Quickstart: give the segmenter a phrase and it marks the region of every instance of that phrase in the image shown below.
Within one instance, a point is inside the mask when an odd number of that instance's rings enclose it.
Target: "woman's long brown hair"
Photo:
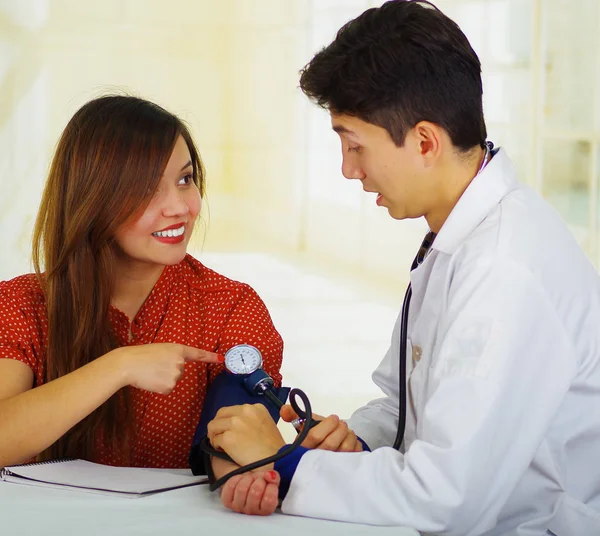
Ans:
[[[204,196],[204,172],[198,152],[186,127],[178,118],[157,105],[136,97],[124,96],[106,96],[87,102],[71,119],[61,136],[50,169],[35,226],[33,241],[33,263],[45,296],[48,320],[47,353],[45,357],[45,381],[50,382],[81,367],[117,347],[108,317],[115,274],[114,254],[116,229],[142,214],[156,189],[179,135],[184,137],[191,155],[194,181]],[[119,449],[126,461],[129,457],[128,447],[134,429],[128,388],[121,390],[69,431],[40,456],[44,459],[67,457],[94,459],[100,444],[110,449]]]

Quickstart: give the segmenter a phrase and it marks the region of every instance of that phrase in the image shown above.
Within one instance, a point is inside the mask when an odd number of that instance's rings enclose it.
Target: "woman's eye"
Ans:
[[[192,183],[193,181],[193,176],[192,174],[188,174],[183,177],[180,180],[178,184],[183,185],[188,185]]]

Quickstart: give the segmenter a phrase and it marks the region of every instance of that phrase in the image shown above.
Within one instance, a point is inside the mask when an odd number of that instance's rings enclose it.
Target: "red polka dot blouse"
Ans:
[[[188,254],[180,264],[166,267],[149,296],[131,324],[126,315],[114,307],[110,309],[109,318],[120,346],[167,342],[183,344],[223,354],[234,345],[244,343],[256,346],[263,355],[263,367],[274,380],[277,386],[281,385],[280,369],[282,361],[283,343],[262,300],[249,285],[231,280],[211,270]],[[184,375],[168,396],[132,388],[132,402],[134,406],[134,424],[137,430],[130,465],[144,467],[182,468],[188,466],[188,455],[209,382],[225,368],[221,365],[186,362]],[[47,318],[43,293],[33,273],[0,283],[0,357],[22,361],[33,370],[35,387],[43,383],[45,350],[47,342]],[[95,462],[113,465],[125,465],[120,453],[102,449]],[[130,327],[133,336],[131,342],[128,335]]]

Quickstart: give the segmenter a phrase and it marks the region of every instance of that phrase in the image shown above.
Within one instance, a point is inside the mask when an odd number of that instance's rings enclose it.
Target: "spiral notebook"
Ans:
[[[109,466],[76,459],[77,460],[57,460],[6,467],[0,470],[0,480],[19,484],[76,490],[84,492],[132,497],[139,497],[180,488],[209,483],[205,476],[193,476],[189,470],[153,469]]]

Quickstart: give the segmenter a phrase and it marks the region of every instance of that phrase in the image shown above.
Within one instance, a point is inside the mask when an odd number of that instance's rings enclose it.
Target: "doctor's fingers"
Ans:
[[[228,418],[237,415],[241,415],[243,406],[241,405],[234,405],[232,406],[226,406],[219,409],[215,415],[214,420],[218,420],[222,418]]]
[[[215,447],[215,441],[218,436],[232,429],[234,425],[234,418],[216,418],[210,422],[207,427],[207,435],[210,442],[213,447]]]
[[[207,435],[211,445],[215,448],[221,448],[227,452],[227,448],[232,447],[231,442],[235,440],[246,439],[252,435],[252,426],[247,426],[248,422],[238,417],[231,417],[212,421],[208,424],[207,431]]]
[[[339,446],[336,450],[339,452],[356,452],[359,445],[361,449],[357,451],[362,451],[362,444],[358,440],[356,434],[352,430],[348,429],[345,437]]]
[[[293,409],[291,405],[287,404],[282,406],[280,412],[280,417],[286,422],[291,422],[299,417],[297,413]],[[321,421],[325,419],[325,417],[319,414],[313,413],[312,416],[315,420],[319,420]]]
[[[345,421],[340,420],[337,428],[326,437],[321,444],[317,446],[318,449],[336,451],[342,450],[342,446],[344,442],[352,432]]]
[[[249,418],[263,418],[268,416],[270,418],[269,412],[263,404],[256,403],[258,404],[247,404],[224,407],[218,410],[215,416],[215,420],[222,418],[240,417]]]
[[[209,422],[207,428],[209,439],[214,435],[229,430],[236,429],[240,429],[247,426],[256,419],[257,415],[259,418],[263,417],[262,412],[256,410],[250,405],[234,406],[221,408],[216,414],[213,420]],[[268,414],[268,412],[262,404],[256,404],[259,406]]]
[[[286,422],[290,422],[298,418],[297,414],[289,404],[286,404],[280,408],[280,417]]]
[[[319,423],[318,425],[311,429],[307,437],[302,445],[308,448],[318,448],[326,450],[337,450],[347,435],[348,427],[344,421],[341,421],[337,415],[330,415]]]
[[[239,458],[239,454],[249,454],[253,450],[245,448],[251,445],[256,445],[256,441],[252,440],[252,431],[236,429],[224,429],[226,430],[209,433],[208,438],[212,447],[217,450],[223,451],[229,455],[237,465],[245,465],[261,458],[260,454],[253,459],[248,459],[248,455],[243,458]],[[258,447],[263,446],[259,442]]]

